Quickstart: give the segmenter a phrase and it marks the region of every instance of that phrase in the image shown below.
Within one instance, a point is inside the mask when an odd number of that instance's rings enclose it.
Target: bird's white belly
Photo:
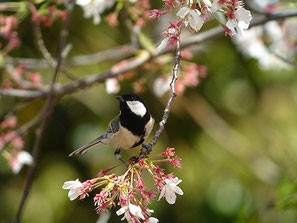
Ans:
[[[110,140],[110,144],[116,149],[129,149],[136,143],[140,140],[139,136],[136,136],[134,135],[129,131],[121,126],[119,131],[113,135],[111,139]]]

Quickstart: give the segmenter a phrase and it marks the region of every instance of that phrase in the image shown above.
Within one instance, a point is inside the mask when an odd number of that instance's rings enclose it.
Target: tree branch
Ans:
[[[108,60],[117,60],[125,58],[134,54],[137,49],[134,48],[131,44],[127,44],[127,45],[118,46],[116,47],[101,51],[96,53],[85,55],[80,55],[65,59],[61,65],[65,68],[71,66],[81,66],[100,63],[100,62]],[[24,63],[30,69],[46,69],[50,68],[50,67],[46,59],[24,58],[12,58],[10,57],[6,59],[6,65],[14,65],[20,63]]]
[[[37,160],[39,156],[41,145],[42,140],[49,122],[49,119],[59,98],[54,94],[54,85],[56,81],[61,67],[62,57],[62,52],[65,41],[68,34],[67,30],[71,12],[74,6],[75,0],[74,0],[67,6],[67,14],[61,31],[60,38],[57,49],[57,58],[56,67],[54,71],[53,77],[51,81],[48,95],[48,99],[47,103],[44,108],[42,117],[44,113],[44,119],[40,128],[40,131],[38,131],[36,140],[35,141],[32,154],[33,154],[34,162],[29,168],[25,186],[22,198],[16,215],[14,221],[15,223],[19,223],[21,218],[22,211],[24,207],[25,202],[29,194],[33,181],[37,165]]]
[[[170,113],[171,105],[173,100],[176,96],[175,84],[177,79],[178,79],[178,73],[180,65],[181,55],[180,40],[177,41],[176,52],[175,61],[172,75],[172,79],[170,84],[171,90],[171,95],[167,102],[162,119],[159,124],[159,128],[156,132],[155,135],[149,144],[149,145],[153,147],[156,143],[160,135],[164,129],[166,123]]]
[[[137,56],[126,65],[125,67],[115,70],[113,68],[105,72],[97,74],[90,75],[84,78],[70,83],[62,86],[55,85],[54,90],[55,94],[61,96],[72,93],[80,89],[86,88],[92,85],[97,82],[103,82],[108,78],[117,76],[125,72],[135,69],[140,66],[149,61],[159,56],[173,51],[171,49],[167,49],[158,53],[151,54],[144,50],[141,56]],[[216,27],[183,40],[180,47],[182,49],[195,44],[199,44],[206,41],[219,37],[225,34],[225,30],[220,27]],[[290,17],[297,16],[297,9],[293,9],[280,12],[270,13],[269,15],[261,16],[253,19],[250,26],[251,27],[263,24],[272,20],[284,19]],[[41,98],[47,95],[49,90],[40,91],[9,89],[0,89],[0,95],[18,97]]]

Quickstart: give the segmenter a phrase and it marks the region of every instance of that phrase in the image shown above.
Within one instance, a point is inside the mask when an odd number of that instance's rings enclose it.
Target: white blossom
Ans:
[[[211,7],[212,5],[212,4],[210,0],[202,0],[202,1],[207,7]],[[199,1],[199,3],[200,3],[200,2]]]
[[[24,164],[31,165],[33,162],[33,158],[30,153],[29,153],[25,151],[20,151],[14,156],[10,159],[10,163],[13,173],[17,174],[18,173],[19,173]]]
[[[101,20],[100,14],[101,14],[108,8],[112,7],[114,3],[114,0],[77,0],[76,3],[80,6],[82,7],[84,13],[84,17],[87,18],[93,17],[93,20],[94,24],[99,24]]]
[[[233,34],[236,34],[236,32],[241,36],[243,36],[243,31],[244,29],[248,29],[250,22],[252,18],[251,12],[243,8],[238,8],[234,13],[234,18],[231,19],[229,18],[226,24],[227,27],[231,30]]]
[[[67,181],[63,184],[62,188],[67,190],[67,189],[69,190],[68,195],[68,196],[71,201],[76,199],[80,194],[81,192],[82,187],[83,189],[83,184],[77,179],[74,181]]]
[[[154,217],[150,217],[147,221],[147,223],[157,223],[160,221],[158,219]]]
[[[246,31],[244,37],[237,36],[237,37],[233,39],[239,49],[245,56],[250,57],[257,59],[259,63],[259,67],[264,70],[275,69],[279,70],[282,69],[290,69],[289,65],[281,60],[271,53],[267,47],[263,42],[262,38],[263,34],[263,27],[254,27]],[[273,21],[268,23],[264,26],[266,33],[271,39],[271,45],[272,51],[280,52],[283,49],[285,49],[284,35],[281,30],[277,22]]]
[[[212,4],[210,10],[212,13],[216,12],[219,8],[220,10],[220,7],[219,0],[215,0]]]
[[[131,214],[138,218],[141,218],[143,220],[145,219],[142,213],[142,211],[140,207],[132,204],[133,203],[129,203],[129,210]]]
[[[169,90],[170,90],[170,87],[171,77],[161,77],[163,76],[156,78],[153,84],[153,91],[156,96],[161,97]]]
[[[140,207],[135,205],[131,203],[129,203],[128,206],[125,206],[119,209],[116,213],[118,216],[124,214],[124,217],[120,220],[124,220],[126,219],[129,223],[131,219],[131,213],[134,217],[139,218],[141,218],[143,221],[145,218],[142,213],[142,211]]]
[[[197,9],[191,9],[187,7],[182,7],[177,13],[176,15],[182,19],[186,19],[184,21],[185,26],[191,25],[190,26],[191,28],[196,31],[200,30],[204,22],[202,18],[200,16],[201,14],[199,10]]]
[[[159,198],[159,200],[163,197],[165,196],[166,200],[169,204],[174,204],[176,200],[176,194],[183,195],[183,192],[180,187],[176,186],[183,180],[180,180],[176,177],[172,179],[165,179],[165,183],[166,183],[162,189]]]
[[[177,29],[173,28],[169,28],[167,31],[167,37],[164,38],[159,45],[156,50],[157,55],[159,53],[167,47],[169,41],[171,36],[174,36],[178,34],[178,33]]]
[[[115,94],[119,92],[120,90],[120,86],[118,80],[115,78],[108,78],[105,80],[106,92],[109,94]]]
[[[168,42],[170,38],[171,37],[165,37],[161,42],[157,48],[156,51],[157,55],[159,53],[167,47]]]

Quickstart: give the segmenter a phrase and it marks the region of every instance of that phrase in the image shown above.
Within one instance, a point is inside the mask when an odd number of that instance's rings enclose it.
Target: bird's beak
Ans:
[[[122,96],[115,96],[115,97],[118,101],[123,102],[125,101]]]

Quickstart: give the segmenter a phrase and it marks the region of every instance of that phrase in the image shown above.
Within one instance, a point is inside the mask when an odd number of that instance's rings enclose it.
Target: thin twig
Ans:
[[[149,61],[161,55],[168,53],[172,51],[171,49],[167,49],[158,53],[152,54],[146,51],[142,51],[144,52],[140,57],[138,56],[124,67],[120,69],[115,70],[111,69],[103,73],[90,75],[86,77],[76,81],[74,81],[61,87],[62,86],[55,86],[55,93],[61,96],[72,93],[78,90],[89,87],[97,82],[103,82],[108,78],[117,76],[125,72],[135,69],[140,66]],[[199,44],[208,40],[216,38],[225,34],[225,30],[219,26],[215,28],[211,29],[192,36],[184,40],[181,44],[181,49],[195,44]],[[261,25],[269,21],[273,20],[284,19],[290,17],[297,16],[297,12],[296,8],[291,10],[287,10],[283,12],[278,12],[269,14],[269,16],[260,16],[252,20],[250,27]],[[44,97],[48,94],[48,90],[40,91],[23,90],[11,89],[0,89],[0,95],[10,96],[17,97],[21,97],[40,98]]]
[[[124,44],[126,45],[119,46],[91,54],[74,56],[69,58],[65,59],[62,64],[64,68],[71,66],[81,66],[95,64],[108,60],[119,60],[133,55],[137,49],[136,49],[130,44]],[[22,63],[26,64],[27,68],[32,69],[46,69],[50,68],[50,67],[45,59],[27,58],[13,58],[10,57],[5,60],[6,66],[10,64],[13,65],[20,63]]]
[[[153,138],[150,142],[149,145],[153,147],[156,143],[160,135],[164,129],[164,127],[166,123],[170,113],[171,105],[173,100],[176,96],[175,84],[177,79],[178,79],[178,73],[180,65],[181,55],[180,40],[177,41],[176,52],[175,61],[172,75],[172,79],[170,84],[171,90],[171,95],[167,102],[162,119],[159,124],[159,128],[156,132],[154,137]]]
[[[178,79],[178,73],[180,65],[181,55],[180,39],[178,39],[176,44],[176,51],[174,63],[174,66],[172,74],[172,79],[170,85],[171,89],[171,93],[170,97],[167,102],[166,107],[165,107],[162,119],[159,123],[159,128],[156,132],[153,138],[148,145],[143,144],[141,150],[140,155],[137,157],[136,162],[145,157],[152,151],[152,148],[156,143],[164,129],[170,113],[171,107],[173,100],[176,96],[175,84],[177,79]]]
[[[47,104],[45,106],[43,111],[44,113],[44,119],[40,128],[40,131],[38,131],[36,140],[34,144],[32,155],[33,155],[34,160],[33,164],[29,167],[26,183],[21,201],[16,215],[14,221],[15,223],[19,223],[21,218],[22,211],[24,207],[25,202],[29,194],[33,181],[37,165],[37,160],[39,156],[41,145],[42,140],[49,122],[49,119],[53,111],[55,106],[59,99],[58,97],[54,95],[54,85],[57,79],[60,70],[62,59],[62,52],[65,41],[68,34],[67,30],[71,12],[74,6],[75,0],[73,0],[68,6],[67,10],[67,14],[61,32],[60,38],[57,49],[57,58],[56,67],[50,85]]]

